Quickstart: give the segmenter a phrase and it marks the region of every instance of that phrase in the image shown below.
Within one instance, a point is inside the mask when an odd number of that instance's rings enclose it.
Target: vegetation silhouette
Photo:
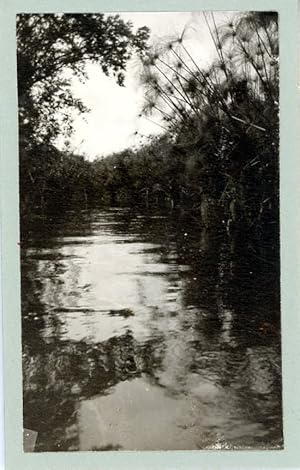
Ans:
[[[209,68],[203,70],[192,56],[185,41],[185,32],[179,37],[149,48],[146,43],[149,33],[147,28],[140,28],[135,35],[130,24],[125,24],[118,16],[88,15],[20,15],[18,19],[18,62],[19,72],[21,227],[25,226],[27,220],[37,216],[47,217],[52,213],[80,206],[86,208],[96,205],[138,206],[149,210],[160,208],[189,210],[191,218],[195,218],[210,231],[223,226],[230,240],[248,245],[253,254],[273,262],[279,257],[279,101],[278,21],[276,13],[262,12],[235,14],[227,24],[217,26],[214,13],[202,13],[216,50],[216,59]],[[106,74],[110,69],[121,78],[126,62],[135,49],[139,55],[141,84],[144,88],[145,104],[141,116],[164,123],[165,132],[138,149],[129,149],[92,162],[79,155],[57,150],[53,144],[62,126],[55,111],[50,116],[47,110],[76,107],[83,113],[83,105],[68,97],[70,82],[61,83],[61,70],[71,69],[73,73],[83,75],[85,60],[93,60],[100,64]],[[51,50],[55,54],[57,67],[47,68]],[[49,43],[49,54],[41,54]],[[70,113],[66,112],[66,122],[70,123]],[[82,37],[79,44],[76,34]]]

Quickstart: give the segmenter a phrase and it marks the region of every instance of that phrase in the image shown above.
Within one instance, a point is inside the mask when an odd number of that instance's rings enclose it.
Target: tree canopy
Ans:
[[[82,112],[87,110],[81,101],[73,96],[71,89],[71,76],[75,74],[81,81],[86,78],[86,64],[90,62],[99,64],[103,72],[108,75],[112,74],[120,85],[124,84],[124,73],[127,62],[135,51],[139,53],[145,48],[149,33],[148,27],[143,27],[134,32],[132,23],[123,21],[119,15],[91,14],[20,14],[17,18],[17,50],[19,114],[20,136],[24,143],[29,144],[35,141],[53,141],[61,131],[71,132],[70,108]]]

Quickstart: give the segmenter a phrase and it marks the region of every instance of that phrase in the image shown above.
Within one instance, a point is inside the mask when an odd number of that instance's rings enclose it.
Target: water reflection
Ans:
[[[23,368],[24,374],[24,427],[38,431],[36,451],[82,450],[163,449],[244,448],[278,448],[282,445],[280,340],[276,323],[278,303],[275,271],[241,255],[239,264],[232,257],[232,246],[223,242],[224,234],[211,233],[185,215],[150,215],[132,214],[126,209],[118,210],[71,213],[63,220],[28,230],[22,253]]]

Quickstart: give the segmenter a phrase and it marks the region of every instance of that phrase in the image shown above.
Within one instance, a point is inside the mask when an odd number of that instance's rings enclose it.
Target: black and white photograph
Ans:
[[[169,12],[67,13],[19,13],[16,18],[18,99],[23,409],[24,452],[220,450],[283,450],[280,286],[279,147],[279,16],[276,11],[175,11]]]

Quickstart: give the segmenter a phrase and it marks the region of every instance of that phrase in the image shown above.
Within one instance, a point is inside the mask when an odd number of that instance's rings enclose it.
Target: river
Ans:
[[[22,297],[24,426],[37,432],[36,451],[248,449],[282,448],[280,336],[270,320],[278,302],[276,294],[263,283],[265,278],[257,261],[250,264],[248,256],[237,268],[233,255],[233,248],[223,235],[213,236],[190,215],[171,213],[145,214],[119,208],[106,210],[76,211],[37,224],[28,231],[22,245]]]

